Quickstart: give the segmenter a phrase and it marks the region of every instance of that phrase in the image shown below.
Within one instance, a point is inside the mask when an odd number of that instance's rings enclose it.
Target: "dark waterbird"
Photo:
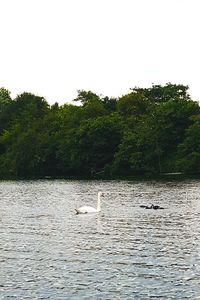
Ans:
[[[144,205],[140,205],[141,208],[150,209],[154,209],[155,210],[160,209],[164,209],[164,208],[158,205],[151,204],[150,206]]]

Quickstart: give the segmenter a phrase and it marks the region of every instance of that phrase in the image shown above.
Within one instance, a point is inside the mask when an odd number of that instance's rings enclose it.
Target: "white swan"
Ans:
[[[102,192],[98,192],[98,195],[97,208],[94,208],[90,206],[83,206],[79,208],[75,209],[77,214],[95,213],[97,213],[101,211],[101,195],[102,197],[104,196]]]

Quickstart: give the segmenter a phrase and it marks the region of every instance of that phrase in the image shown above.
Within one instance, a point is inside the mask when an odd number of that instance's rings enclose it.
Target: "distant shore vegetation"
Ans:
[[[50,106],[44,98],[25,92],[12,99],[10,95],[10,91],[5,88],[0,88],[0,176],[29,177],[61,176],[90,177],[135,176],[156,175],[166,173],[200,174],[200,107],[197,101],[192,100],[188,92],[188,86],[169,83],[163,86],[159,85],[153,85],[149,88],[132,88],[129,93],[118,98],[113,98],[97,95],[91,91],[79,90],[72,104],[67,103],[61,106],[57,103]]]

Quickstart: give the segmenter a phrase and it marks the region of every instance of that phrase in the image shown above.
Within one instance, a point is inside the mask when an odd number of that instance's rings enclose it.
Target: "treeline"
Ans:
[[[73,104],[65,104],[60,106],[56,103],[50,106],[44,98],[25,92],[12,99],[8,90],[4,88],[0,88],[0,172],[1,176],[39,177],[44,176],[119,176],[155,174],[170,172],[200,173],[200,107],[198,102],[193,101],[188,93],[188,86],[167,83],[165,86],[155,85],[149,88],[134,88],[127,94],[117,99],[97,95],[90,91],[78,91],[78,95]]]

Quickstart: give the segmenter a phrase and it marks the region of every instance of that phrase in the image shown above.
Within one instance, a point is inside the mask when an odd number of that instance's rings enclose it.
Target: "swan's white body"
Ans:
[[[75,209],[77,214],[95,213],[97,213],[101,211],[101,196],[103,196],[103,193],[101,192],[99,192],[98,195],[97,208],[94,208],[90,206],[83,206],[79,208]]]

